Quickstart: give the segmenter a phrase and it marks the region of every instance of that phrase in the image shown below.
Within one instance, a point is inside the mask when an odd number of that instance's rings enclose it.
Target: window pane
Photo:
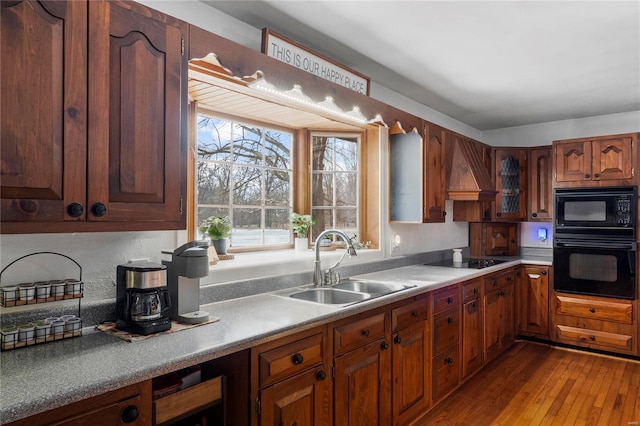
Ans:
[[[327,173],[313,173],[312,178],[312,206],[330,206],[334,205],[333,196],[333,174]]]
[[[265,212],[265,244],[286,244],[290,242],[289,219],[290,214],[288,209],[267,209]]]
[[[261,169],[252,167],[233,166],[233,177],[234,185],[233,200],[234,204],[247,205],[247,204],[256,205],[260,205],[262,200],[261,179]]]
[[[232,247],[242,247],[262,245],[261,208],[235,208],[233,211],[233,220]]]
[[[353,171],[357,170],[357,139],[351,138],[342,139],[338,137],[335,141],[335,170],[340,171]]]
[[[337,209],[337,222],[336,227],[342,230],[350,236],[350,237],[357,232],[357,209]]]
[[[336,181],[336,197],[335,206],[357,206],[357,188],[356,175],[353,173],[336,173],[335,177]]]
[[[328,171],[333,170],[333,158],[334,154],[333,147],[333,137],[327,137],[315,136],[312,138],[313,154],[312,160],[313,164],[313,170],[326,170]]]
[[[237,163],[259,165],[263,164],[262,158],[263,154],[261,139],[261,129],[244,125],[236,124],[234,130],[234,136],[235,136],[233,145],[234,161]]]
[[[229,188],[230,170],[229,166],[222,164],[199,162],[197,167],[198,201],[199,204],[229,204]]]
[[[319,234],[325,230],[335,228],[333,221],[333,209],[323,209],[313,208],[312,211],[312,215],[316,220],[316,224],[312,228],[312,240],[314,240]]]
[[[197,134],[198,142],[198,157],[205,159],[224,161],[228,160],[230,156],[230,151],[232,136],[232,124],[226,121],[216,119],[199,115],[198,120]]]
[[[266,166],[280,169],[291,169],[291,164],[290,156],[291,150],[291,142],[292,138],[291,134],[284,133],[271,130],[265,129],[265,139],[264,143],[265,163]]]
[[[291,195],[290,183],[291,179],[290,173],[286,170],[269,170],[265,170],[265,205],[274,206],[287,206]]]

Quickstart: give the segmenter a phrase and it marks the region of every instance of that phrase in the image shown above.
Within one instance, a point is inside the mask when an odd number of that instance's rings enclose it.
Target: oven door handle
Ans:
[[[577,248],[594,248],[616,249],[621,250],[636,251],[637,247],[637,243],[622,243],[606,242],[596,241],[592,242],[580,241],[567,242],[561,241],[557,241],[555,244],[556,247]]]

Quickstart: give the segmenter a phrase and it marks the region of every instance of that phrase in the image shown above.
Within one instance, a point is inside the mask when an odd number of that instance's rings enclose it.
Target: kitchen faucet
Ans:
[[[348,236],[344,232],[333,229],[326,230],[319,234],[315,243],[315,255],[314,270],[313,283],[315,287],[320,287],[329,284],[336,284],[339,280],[339,275],[333,271],[340,265],[346,254],[350,256],[357,256],[356,251]],[[347,248],[336,264],[328,268],[324,275],[323,274],[321,268],[321,263],[319,255],[320,253],[320,242],[324,236],[330,234],[334,234],[339,236],[347,243]]]

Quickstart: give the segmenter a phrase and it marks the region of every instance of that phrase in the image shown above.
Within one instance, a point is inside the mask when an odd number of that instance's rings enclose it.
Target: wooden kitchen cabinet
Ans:
[[[460,286],[456,284],[433,292],[432,343],[432,400],[434,404],[442,399],[457,387],[460,382],[460,337],[461,329]]]
[[[638,356],[637,300],[632,300],[609,298],[554,292],[551,309],[553,326],[552,337],[554,341],[571,345],[617,353]]]
[[[121,425],[146,426],[152,423],[151,394],[151,381],[148,380],[71,404],[49,411],[22,419],[6,425],[11,426],[68,425],[85,425],[110,426]]]
[[[527,216],[527,149],[523,148],[496,148],[494,151],[494,165],[495,187],[498,192],[495,199],[493,219],[499,221],[519,221],[526,220]]]
[[[517,333],[521,335],[545,339],[549,339],[549,296],[551,279],[551,267],[547,266],[528,265],[516,268],[516,315]]]
[[[503,223],[489,222],[477,223],[469,223],[470,255],[478,257],[495,256],[514,256],[518,254],[519,244],[519,223]]]
[[[529,153],[529,193],[528,200],[529,204],[528,211],[528,221],[534,221],[551,222],[553,217],[553,203],[554,203],[552,186],[553,168],[552,150],[551,146],[543,146],[541,147],[530,148]]]
[[[22,2],[2,3],[2,79],[3,101],[2,134],[2,233],[9,233],[173,229],[184,229],[183,199],[186,188],[186,138],[182,127],[186,104],[186,61],[182,55],[185,24],[133,2]],[[6,95],[10,87],[29,88],[19,97]]]
[[[514,269],[508,269],[488,276],[484,278],[484,294],[483,298],[484,320],[484,327],[483,362],[486,364],[514,343],[515,339],[514,294]]]
[[[333,425],[383,425],[392,424],[391,367],[391,349],[388,340],[389,326],[388,311],[368,313],[339,322],[333,327],[334,345],[334,414]]]
[[[258,346],[251,349],[251,387],[252,399],[255,403],[254,415],[251,423],[255,425],[279,425],[283,424],[312,425],[331,425],[331,391],[332,383],[330,371],[327,367],[330,363],[330,350],[327,346],[326,326],[299,333]]]
[[[637,159],[637,145],[638,133],[553,141],[553,153],[554,187],[632,185],[636,183],[635,170]]]
[[[392,309],[392,400],[393,425],[407,424],[427,409],[430,402],[430,341],[429,298],[427,294],[417,297],[399,307]]]
[[[462,284],[463,297],[462,314],[462,358],[461,356],[462,378],[464,379],[476,372],[482,365],[483,322],[482,301],[482,279],[478,278]]]
[[[430,223],[444,222],[446,213],[445,201],[446,197],[445,164],[445,159],[447,142],[449,131],[441,127],[425,121],[424,129],[425,157],[424,163],[425,165],[423,176],[425,181],[424,188],[424,199],[423,222]]]
[[[413,131],[406,133],[396,125],[390,130],[389,143],[389,168],[390,172],[389,187],[389,217],[392,222],[428,223],[445,222],[445,200],[446,196],[445,181],[445,156],[447,140],[449,131],[441,127],[425,121],[420,133]]]

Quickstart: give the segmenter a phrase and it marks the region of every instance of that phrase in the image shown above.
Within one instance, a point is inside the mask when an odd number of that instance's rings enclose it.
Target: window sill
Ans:
[[[215,265],[210,266],[209,275],[201,280],[201,285],[208,285],[264,277],[307,272],[312,273],[314,269],[315,253],[312,249],[303,252],[292,250],[277,250],[271,251],[234,254],[234,259],[218,261]],[[380,250],[366,249],[368,250],[358,250],[357,256],[351,258],[347,256],[343,259],[341,266],[375,261],[384,258]],[[344,252],[341,248],[335,251],[320,251],[320,259],[323,266],[327,267],[337,262]]]

